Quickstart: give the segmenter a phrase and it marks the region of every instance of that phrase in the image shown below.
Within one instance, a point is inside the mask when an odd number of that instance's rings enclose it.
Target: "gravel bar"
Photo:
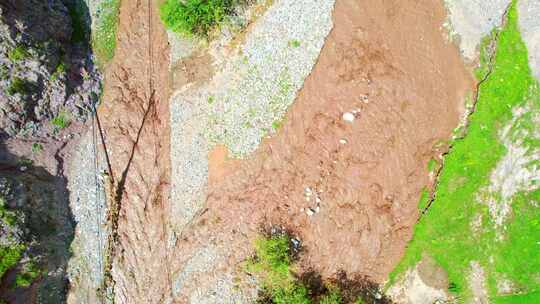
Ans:
[[[529,64],[535,77],[540,80],[540,19],[539,21],[540,13],[540,1],[536,0],[520,0],[518,3],[518,8],[519,24],[522,34],[524,40],[528,49],[529,57]]]
[[[479,45],[482,39],[491,32],[492,29],[501,25],[502,17],[511,0],[444,0],[449,13],[449,19],[451,30],[451,37],[458,36],[460,43],[460,48],[464,58],[471,61],[475,60],[479,54]]]

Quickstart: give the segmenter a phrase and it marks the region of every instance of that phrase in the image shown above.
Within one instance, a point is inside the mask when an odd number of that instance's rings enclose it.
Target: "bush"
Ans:
[[[0,246],[0,279],[4,275],[6,271],[17,265],[22,256],[22,254],[25,248],[21,245],[7,246]]]
[[[257,304],[358,304],[370,303],[387,304],[393,303],[382,294],[378,295],[380,293],[379,286],[364,277],[357,276],[352,279],[348,278],[345,272],[338,272],[334,279],[323,280],[320,274],[315,271],[307,271],[299,276],[294,273],[294,262],[299,249],[297,245],[286,231],[279,231],[275,233],[270,233],[256,240],[254,245],[256,254],[246,265],[247,271],[256,274],[261,287]]]
[[[234,11],[234,7],[238,2],[235,0],[188,0],[184,1],[178,0],[167,0],[160,6],[160,16],[166,27],[175,32],[189,35],[208,36],[209,32],[223,21],[227,15],[231,15]]]
[[[70,122],[69,123],[69,119],[67,116],[64,112],[60,112],[55,118],[53,118],[51,122],[53,126],[57,129],[63,129],[69,126]]]
[[[16,47],[8,53],[8,58],[13,61],[19,61],[28,58],[30,55],[24,46],[20,45]]]
[[[279,304],[312,304],[308,296],[308,290],[303,285],[299,284],[295,284],[287,288],[279,288],[272,290],[272,303]]]
[[[9,87],[7,89],[7,93],[12,96],[18,93],[22,95],[24,95],[28,89],[28,85],[27,81],[17,77],[14,77],[14,78],[11,82]]]
[[[319,303],[322,304],[339,304],[343,303],[343,301],[340,293],[338,289],[332,289],[334,290],[330,290],[329,294],[323,296]]]
[[[41,272],[38,266],[35,262],[31,261],[25,265],[21,272],[16,275],[15,282],[15,287],[27,287],[31,285],[35,280],[37,278],[40,276]]]

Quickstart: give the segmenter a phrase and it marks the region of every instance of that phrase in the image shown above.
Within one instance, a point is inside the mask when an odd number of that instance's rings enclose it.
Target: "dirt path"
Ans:
[[[109,70],[106,75],[106,86],[102,106],[98,109],[104,131],[109,155],[111,159],[114,181],[120,190],[118,194],[119,199],[118,240],[114,258],[112,275],[115,282],[115,293],[116,303],[162,303],[169,290],[167,276],[168,256],[165,244],[165,222],[164,217],[166,213],[169,181],[169,160],[168,57],[168,47],[166,34],[158,17],[157,1],[122,1],[118,33],[117,52]]]
[[[328,276],[341,269],[370,276],[375,281],[382,282],[398,261],[412,235],[412,228],[418,216],[418,203],[422,189],[430,183],[427,165],[429,159],[440,154],[443,147],[437,148],[438,144],[449,139],[462,114],[465,97],[473,88],[472,78],[460,59],[458,50],[444,39],[442,24],[446,15],[441,1],[388,0],[360,3],[353,0],[338,0],[334,11],[334,28],[327,40],[318,62],[290,110],[278,135],[266,141],[250,160],[229,162],[222,150],[211,153],[209,192],[204,213],[178,243],[174,260],[180,263],[178,270],[192,264],[201,252],[201,248],[214,248],[218,254],[213,266],[196,274],[196,280],[185,285],[182,293],[187,296],[206,282],[219,280],[216,273],[230,270],[253,251],[250,242],[261,224],[283,224],[298,233],[306,249],[304,266],[312,265]],[[342,118],[347,111],[355,117],[351,123]]]

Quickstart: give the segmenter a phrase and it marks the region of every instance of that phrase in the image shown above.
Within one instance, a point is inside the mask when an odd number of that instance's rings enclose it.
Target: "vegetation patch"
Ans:
[[[60,112],[58,115],[51,120],[51,124],[55,127],[56,130],[60,130],[66,128],[70,125],[70,121],[66,113],[64,112]]]
[[[23,45],[19,45],[15,47],[15,48],[8,52],[8,58],[14,62],[19,61],[26,59],[30,57],[30,53],[27,51],[26,47],[22,46]]]
[[[82,6],[87,6],[81,1],[74,1],[67,4],[68,11],[71,21],[72,26],[72,30],[71,41],[74,43],[83,43],[87,41],[88,31],[87,32],[88,25],[86,24],[84,15],[85,7]]]
[[[0,278],[2,278],[5,273],[10,269],[17,265],[17,264],[21,258],[24,251],[25,247],[21,245],[15,245],[11,246],[0,246]]]
[[[194,36],[207,37],[211,31],[217,27],[225,20],[227,16],[233,15],[235,6],[247,2],[242,0],[188,0],[184,1],[178,0],[167,0],[160,6],[160,15],[161,19],[167,28],[175,32],[189,36]]]
[[[447,272],[452,286],[448,286],[460,302],[465,302],[472,297],[473,291],[470,287],[471,262],[476,261],[484,271],[489,299],[496,303],[526,303],[519,300],[527,298],[527,303],[540,303],[540,256],[537,251],[540,240],[540,209],[537,202],[540,202],[540,190],[521,190],[511,198],[511,211],[504,224],[503,235],[490,214],[489,206],[482,198],[482,194],[491,182],[490,178],[497,165],[508,152],[500,137],[502,129],[510,125],[514,134],[532,134],[529,130],[535,123],[525,117],[515,122],[513,110],[526,107],[531,111],[540,111],[540,90],[529,69],[527,49],[521,38],[517,22],[516,0],[508,12],[506,23],[499,33],[490,35],[491,39],[497,36],[495,49],[492,42],[485,40],[481,60],[483,65],[477,72],[477,77],[484,79],[479,88],[476,110],[470,117],[467,132],[464,137],[455,139],[450,152],[446,156],[433,203],[415,227],[414,236],[402,261],[390,276],[390,285],[399,276],[419,262],[423,254],[429,254]],[[512,283],[511,295],[502,296],[496,285],[503,276]],[[522,140],[518,143],[531,154],[538,153],[540,144],[537,140]],[[471,227],[475,218],[480,218],[480,229]],[[495,56],[490,60],[486,53],[493,51]],[[537,166],[539,162],[527,164]]]
[[[120,5],[120,0],[104,0],[99,4],[98,10],[100,13],[97,19],[96,29],[93,34],[92,41],[94,52],[100,65],[103,65],[110,61],[114,56],[114,52],[116,47],[116,37],[119,17],[118,17]]]
[[[22,256],[25,249],[25,246],[18,244],[8,244],[11,242],[9,234],[2,237],[7,240],[6,244],[0,245],[0,280],[6,272],[17,265]],[[9,227],[13,227],[17,221],[17,214],[13,211],[8,209],[5,198],[0,195],[0,229],[2,229],[2,233],[4,233],[5,229]]]
[[[56,67],[55,70],[51,76],[51,80],[57,80],[60,76],[65,74],[67,69],[66,68],[66,64],[62,61],[60,61]]]
[[[300,242],[283,231],[274,229],[274,233],[269,233],[255,241],[255,256],[246,263],[246,270],[256,275],[261,283],[261,289],[257,303],[262,304],[344,304],[352,303],[356,304],[363,303],[392,303],[379,292],[378,286],[365,278],[359,277],[349,280],[344,272],[338,273],[334,279],[324,281],[316,271],[309,271],[299,275],[294,264],[300,252]]]
[[[23,79],[18,77],[14,77],[11,82],[7,90],[7,93],[11,96],[18,94],[25,95],[27,92],[29,88],[29,82]]]
[[[40,276],[41,272],[40,268],[38,266],[35,262],[32,261],[25,264],[22,269],[19,273],[17,273],[15,280],[15,287],[27,287],[29,286]]]

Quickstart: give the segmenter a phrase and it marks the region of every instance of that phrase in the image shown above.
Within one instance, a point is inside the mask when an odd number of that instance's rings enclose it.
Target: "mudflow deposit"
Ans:
[[[0,5],[0,303],[150,303],[231,304],[488,303],[540,303],[540,0],[257,0],[1,0]]]

